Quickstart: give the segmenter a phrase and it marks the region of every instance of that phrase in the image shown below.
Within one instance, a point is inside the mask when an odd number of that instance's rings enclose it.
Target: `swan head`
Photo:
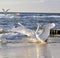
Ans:
[[[55,27],[55,23],[51,23],[50,28],[54,28]]]
[[[50,23],[43,26],[43,27],[47,29],[50,29],[55,27],[55,23]]]

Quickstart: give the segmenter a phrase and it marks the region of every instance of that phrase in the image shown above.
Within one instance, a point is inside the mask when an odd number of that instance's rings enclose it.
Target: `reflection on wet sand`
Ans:
[[[37,58],[52,58],[52,56],[48,48],[48,45],[46,44],[38,45],[40,44],[36,45],[36,54]]]
[[[48,47],[48,45],[42,45],[41,49],[41,53],[44,58],[52,58],[51,52],[50,51]]]
[[[0,58],[51,58],[51,55],[49,50],[47,46],[47,45],[36,44],[26,43],[27,44],[23,43],[25,44],[19,43],[17,44],[12,44],[0,45]]]

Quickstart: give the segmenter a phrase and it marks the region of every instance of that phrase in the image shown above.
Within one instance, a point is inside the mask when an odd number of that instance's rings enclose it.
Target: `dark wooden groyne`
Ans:
[[[60,36],[60,30],[50,30],[50,36]]]

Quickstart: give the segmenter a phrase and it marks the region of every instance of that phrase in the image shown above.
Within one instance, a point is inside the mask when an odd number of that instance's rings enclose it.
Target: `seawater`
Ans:
[[[11,13],[9,14],[7,14],[5,18],[5,15],[0,18],[0,25],[4,25],[2,26],[1,27],[5,26],[4,27],[4,28],[9,27],[10,29],[13,25],[17,25],[18,21],[19,22],[25,26],[26,27],[30,29],[34,29],[33,30],[37,28],[37,24],[35,23],[38,23],[42,25],[49,23],[55,23],[56,25],[55,29],[59,29],[60,28],[59,23],[60,25],[60,14],[58,13],[20,13],[20,15],[18,16],[14,15],[16,16],[12,15]],[[8,15],[14,16],[13,18],[9,18],[9,16]],[[0,15],[1,15],[1,14],[0,13]]]

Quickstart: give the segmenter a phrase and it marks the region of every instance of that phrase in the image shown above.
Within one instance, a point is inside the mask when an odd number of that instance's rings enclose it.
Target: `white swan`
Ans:
[[[40,34],[36,34],[36,36],[37,40],[41,42],[42,43],[46,42],[45,41],[48,37],[50,33],[50,29],[55,27],[55,24],[54,23],[50,23],[45,25],[44,24],[43,32]]]

